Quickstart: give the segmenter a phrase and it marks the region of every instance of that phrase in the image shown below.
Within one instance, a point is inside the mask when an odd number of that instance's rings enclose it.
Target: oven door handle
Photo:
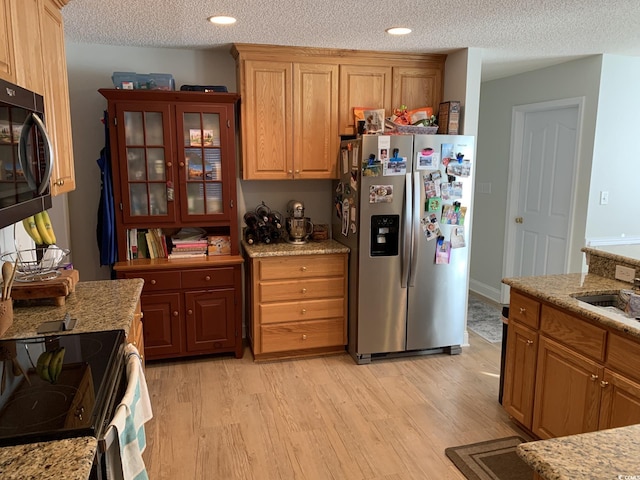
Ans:
[[[42,195],[49,185],[53,169],[53,148],[46,128],[42,120],[35,113],[31,113],[24,122],[20,137],[18,152],[18,160],[28,185],[32,191],[36,191],[38,195]],[[32,128],[36,128],[41,135],[44,141],[44,152],[46,160],[45,169],[41,183],[37,186],[36,177],[28,163],[27,144]]]

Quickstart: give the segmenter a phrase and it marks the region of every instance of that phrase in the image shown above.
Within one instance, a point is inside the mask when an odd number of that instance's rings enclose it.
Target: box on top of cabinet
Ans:
[[[444,134],[455,135],[459,134],[460,108],[461,110],[460,101],[448,101],[440,103],[438,117],[438,134]]]

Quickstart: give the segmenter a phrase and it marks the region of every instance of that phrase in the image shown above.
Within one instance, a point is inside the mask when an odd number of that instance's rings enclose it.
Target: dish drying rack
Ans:
[[[56,246],[43,246],[30,249],[24,249],[2,255],[1,259],[16,264],[16,282],[37,282],[49,280],[57,278],[61,274],[58,268],[69,254],[70,250],[61,248]]]

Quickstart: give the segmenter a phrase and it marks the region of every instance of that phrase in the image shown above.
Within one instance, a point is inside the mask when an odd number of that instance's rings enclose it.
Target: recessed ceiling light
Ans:
[[[412,30],[410,28],[402,27],[394,27],[384,30],[388,33],[392,35],[405,35],[411,33]]]
[[[225,25],[229,25],[235,23],[236,19],[232,17],[226,16],[210,16],[212,17],[208,17],[208,21],[215,24]]]

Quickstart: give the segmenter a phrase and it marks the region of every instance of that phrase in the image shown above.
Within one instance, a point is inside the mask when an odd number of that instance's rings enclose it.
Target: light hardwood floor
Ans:
[[[146,374],[155,417],[146,426],[148,445],[144,457],[151,480],[222,480],[245,479],[356,480],[465,479],[444,454],[445,447],[522,434],[510,421],[498,401],[500,354],[500,343],[492,344],[469,331],[471,346],[463,348],[462,355],[437,354],[376,361],[369,365],[358,365],[346,354],[317,358],[254,364],[249,348],[242,359],[225,356],[147,364]]]

